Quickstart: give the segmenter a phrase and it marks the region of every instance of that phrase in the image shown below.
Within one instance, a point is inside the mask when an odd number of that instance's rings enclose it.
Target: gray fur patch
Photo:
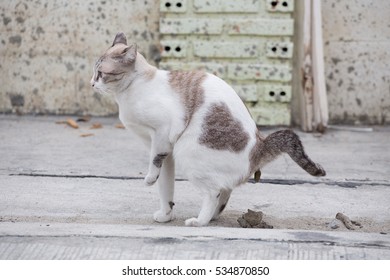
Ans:
[[[249,140],[249,134],[244,129],[240,121],[234,118],[226,104],[222,103],[213,103],[210,107],[202,125],[202,133],[198,140],[200,144],[212,149],[221,150],[227,150],[235,152],[239,152],[246,148]]]
[[[264,144],[264,139],[260,134],[256,128],[256,142],[252,149],[250,153],[250,159],[249,157],[250,163],[250,174],[251,174],[257,171],[258,167],[259,166],[262,159],[263,156],[264,158],[264,153],[262,152]]]
[[[198,71],[192,71],[188,72],[182,71],[171,71],[169,74],[169,83],[173,90],[179,94],[182,101],[185,107],[185,122],[187,126],[194,113],[204,102],[204,91],[202,87],[202,83],[206,77],[206,73]]]
[[[222,213],[226,206],[226,204],[222,204],[224,205],[221,205],[219,209],[219,213]]]
[[[164,160],[168,155],[168,153],[160,153],[162,154],[158,154],[154,157],[153,162],[153,163],[157,168],[161,168]]]

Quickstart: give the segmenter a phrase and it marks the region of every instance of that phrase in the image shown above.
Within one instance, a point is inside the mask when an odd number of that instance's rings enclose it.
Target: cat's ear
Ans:
[[[137,51],[137,46],[136,44],[132,44],[132,45],[124,49],[122,53],[124,62],[129,64],[134,63],[135,59],[136,61]]]
[[[113,42],[112,46],[113,46],[119,43],[126,45],[127,45],[127,39],[124,33],[122,32],[118,32],[120,33],[117,33]]]

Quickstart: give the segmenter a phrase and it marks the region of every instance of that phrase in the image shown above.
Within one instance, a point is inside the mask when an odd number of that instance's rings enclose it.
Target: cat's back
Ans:
[[[248,134],[250,138],[255,137],[256,125],[251,116],[247,108],[235,91],[229,84],[220,78],[212,74],[207,74],[203,84],[204,94],[204,105],[199,115],[197,116],[199,125],[201,125],[203,130],[207,124],[216,123],[220,128],[230,132],[231,133],[238,133],[240,132]]]
[[[223,106],[237,119],[242,122],[244,126],[248,125],[253,129],[255,125],[246,107],[232,87],[223,80],[212,74],[200,71],[172,71],[167,73],[167,80],[175,95],[179,96],[182,104],[186,112],[185,118],[188,123],[196,114],[198,118],[203,116],[206,111],[215,106]]]
[[[233,116],[241,121],[244,125],[249,123],[252,128],[256,126],[247,108],[243,102],[232,87],[226,82],[220,78],[212,74],[207,74],[207,79],[205,79],[204,87],[205,89],[205,103],[210,106],[218,104],[225,104],[228,109]]]

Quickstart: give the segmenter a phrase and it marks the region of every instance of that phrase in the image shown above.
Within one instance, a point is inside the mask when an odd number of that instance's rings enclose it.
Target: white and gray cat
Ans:
[[[298,136],[292,130],[281,130],[264,137],[259,132],[247,109],[234,90],[225,82],[214,75],[198,71],[163,71],[151,66],[137,50],[136,45],[127,46],[127,39],[123,33],[118,33],[112,45],[95,64],[91,85],[97,92],[114,95],[119,106],[119,118],[126,127],[133,130],[150,148],[150,159],[145,184],[150,186],[157,182],[160,196],[160,209],[153,214],[156,222],[167,222],[173,219],[175,163],[179,166],[190,181],[204,192],[204,199],[199,216],[185,220],[186,226],[204,226],[220,215],[227,203],[233,189],[246,182],[251,175],[282,153],[287,153],[296,163],[313,176],[324,176],[326,171],[318,164],[313,162],[306,154]]]

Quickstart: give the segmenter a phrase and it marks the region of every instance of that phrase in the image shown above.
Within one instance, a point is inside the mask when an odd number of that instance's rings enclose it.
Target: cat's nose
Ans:
[[[94,79],[91,79],[90,83],[93,88],[95,84],[95,83]]]

